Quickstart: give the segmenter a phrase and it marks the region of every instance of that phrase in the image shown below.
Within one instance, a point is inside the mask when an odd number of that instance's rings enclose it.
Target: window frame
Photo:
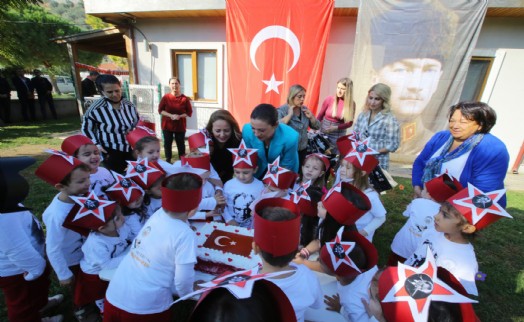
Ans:
[[[219,88],[218,84],[219,80],[219,75],[218,71],[219,67],[219,54],[217,49],[171,49],[172,67],[172,75],[179,76],[178,66],[178,62],[177,55],[191,55],[192,68],[192,84],[193,92],[190,97],[193,101],[197,102],[212,103],[219,103]],[[215,78],[215,87],[216,99],[206,99],[198,97],[199,90],[198,89],[198,53],[214,53],[216,62]]]
[[[479,91],[475,98],[472,99],[475,101],[480,101],[486,88],[490,74],[494,64],[495,58],[496,57],[480,56],[472,56],[470,60],[470,66],[473,61],[487,61],[489,62],[485,73],[480,86]]]

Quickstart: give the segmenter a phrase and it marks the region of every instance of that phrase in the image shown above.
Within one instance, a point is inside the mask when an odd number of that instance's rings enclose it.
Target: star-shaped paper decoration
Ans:
[[[202,288],[179,299],[173,303],[193,297],[198,294],[206,292],[216,288],[221,287],[228,289],[236,298],[241,299],[249,298],[251,295],[253,287],[255,281],[278,276],[292,272],[290,271],[286,271],[262,274],[258,274],[258,266],[257,266],[249,270],[241,271],[232,273],[225,276],[221,276],[211,281],[204,283],[198,285]]]
[[[199,131],[204,137],[205,142],[205,146],[201,148],[198,148],[198,149],[201,153],[210,154],[210,151],[209,146],[212,141],[208,134],[207,130],[204,129],[200,129]]]
[[[238,164],[243,161],[244,162],[251,166],[253,166],[250,156],[258,151],[258,149],[253,149],[247,148],[243,139],[242,139],[240,144],[238,148],[234,149],[232,148],[228,148],[228,149],[235,157],[234,161],[233,162],[233,167],[234,167]]]
[[[298,204],[301,199],[304,199],[310,201],[312,200],[306,190],[310,187],[311,183],[311,180],[308,181],[299,185],[295,190],[291,192],[293,199],[292,199],[295,204]]]
[[[344,227],[340,227],[338,231],[334,241],[326,243],[327,250],[330,256],[335,272],[341,264],[345,264],[351,267],[357,271],[361,272],[359,268],[356,265],[351,259],[349,255],[355,247],[356,243],[354,242],[348,242],[342,241],[342,236]]]
[[[278,86],[279,86],[285,82],[281,81],[277,81],[275,77],[274,72],[269,80],[262,80],[262,81],[267,87],[265,93],[272,91],[277,92],[275,93],[279,94],[279,91]]]
[[[60,151],[53,149],[46,149],[44,151],[50,154],[58,156],[63,158],[72,165],[74,164],[74,157],[62,151]]]
[[[353,148],[345,157],[346,158],[353,156],[357,157],[358,160],[361,165],[364,165],[364,163],[366,156],[371,155],[377,154],[379,153],[375,150],[369,147],[369,138],[363,141],[351,142],[351,144]]]
[[[468,197],[461,199],[453,200],[453,203],[461,206],[470,208],[472,213],[472,224],[475,225],[487,214],[498,215],[503,217],[514,218],[503,208],[498,204],[498,200],[505,194],[505,188],[487,193],[485,193],[468,182]]]
[[[75,216],[72,221],[75,221],[89,215],[93,215],[103,222],[105,223],[104,208],[115,203],[114,201],[110,201],[102,199],[99,199],[92,190],[87,197],[70,196],[73,201],[81,207]]]
[[[280,156],[278,156],[273,163],[269,164],[268,166],[268,170],[263,178],[264,181],[267,178],[271,179],[275,185],[278,185],[279,175],[283,173],[290,172],[289,170],[279,166],[280,158]]]
[[[154,131],[151,129],[145,126],[141,125],[137,126],[136,125],[136,129],[141,129],[147,133],[148,134],[152,136],[155,136],[156,135]]]
[[[398,280],[389,291],[381,302],[387,303],[390,302],[408,302],[414,321],[427,321],[430,303],[432,301],[439,301],[453,303],[475,303],[477,302],[462,295],[439,279],[437,277],[437,267],[434,256],[429,247],[427,249],[426,261],[420,267],[415,268],[399,263],[397,268],[398,276]]]
[[[148,181],[148,174],[156,172],[160,172],[160,170],[155,167],[150,167],[147,157],[138,161],[126,161],[129,165],[126,172],[126,178],[137,178],[141,180],[146,185]]]
[[[120,174],[113,171],[111,171],[113,175],[116,179],[116,182],[106,190],[109,191],[122,191],[122,193],[127,201],[129,201],[131,197],[133,190],[134,189],[138,190],[142,192],[143,192],[143,189],[135,183],[135,182],[128,178],[126,178]]]
[[[347,136],[349,140],[354,141],[360,141],[360,133],[355,131],[353,131]]]
[[[339,183],[333,186],[332,187],[327,193],[324,199],[325,200],[326,200],[330,197],[332,193],[336,191],[337,192],[341,193],[341,188],[342,182],[339,182]]]

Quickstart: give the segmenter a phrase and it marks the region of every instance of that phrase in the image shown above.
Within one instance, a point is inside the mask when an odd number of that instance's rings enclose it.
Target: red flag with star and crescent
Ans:
[[[285,103],[289,88],[295,84],[300,84],[307,89],[304,105],[308,106],[315,114],[318,104],[321,79],[326,49],[330,31],[334,7],[334,0],[289,0],[285,1],[269,0],[263,1],[241,0],[226,0],[226,29],[229,91],[228,102],[229,110],[240,124],[248,123],[251,110],[260,103],[269,103],[277,107]]]

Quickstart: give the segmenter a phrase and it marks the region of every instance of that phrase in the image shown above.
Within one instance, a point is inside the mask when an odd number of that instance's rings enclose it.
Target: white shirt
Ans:
[[[129,215],[125,216],[125,224],[128,228],[130,232],[129,233],[128,239],[132,241],[138,234],[144,225],[146,221],[146,218],[142,218],[140,215],[135,212]]]
[[[478,292],[475,283],[475,276],[478,271],[478,265],[473,247],[470,243],[466,244],[461,244],[453,242],[447,239],[444,234],[433,229],[428,228],[422,237],[421,242],[414,253],[406,260],[405,264],[412,266],[420,266],[425,260],[427,247],[429,246],[435,257],[437,266],[445,268],[459,280],[469,294],[477,296]]]
[[[24,278],[28,281],[36,279],[43,273],[46,266],[46,261],[44,257],[44,234],[41,226],[37,219],[28,210],[9,213],[0,213],[0,276],[4,277],[17,275],[25,272],[29,273]]]
[[[97,172],[90,175],[90,191],[94,191],[97,196],[106,196],[102,189],[111,186],[115,180],[112,175],[110,171],[103,167],[98,167]]]
[[[136,314],[148,314],[159,313],[169,309],[173,301],[171,289],[172,285],[183,285],[176,288],[181,297],[192,291],[194,277],[179,282],[175,273],[176,265],[196,264],[196,242],[195,235],[186,222],[171,217],[161,208],[148,221],[133,242],[130,251],[122,261],[110,283],[106,295],[107,300],[115,306],[125,311]]]
[[[206,180],[204,180],[202,188],[202,198],[199,204],[198,211],[189,219],[196,220],[206,220],[206,212],[212,210],[216,209],[217,203],[215,197],[215,187],[211,183]],[[221,220],[220,216],[216,216],[216,220]]]
[[[423,233],[430,227],[434,227],[434,216],[439,212],[440,204],[432,200],[421,198],[416,198],[407,207],[403,214],[408,220],[396,234],[391,245],[391,250],[398,255],[404,258],[407,258],[413,254],[420,243]]]
[[[69,267],[78,264],[83,256],[81,249],[84,239],[80,234],[62,226],[67,216],[73,207],[74,203],[66,203],[58,199],[58,193],[44,212],[42,216],[46,229],[46,252],[49,260],[53,268],[57,275],[59,280],[66,280],[72,277],[73,274]]]
[[[259,197],[264,189],[264,184],[259,180],[254,177],[252,182],[247,184],[240,182],[237,178],[233,178],[224,184],[224,194],[226,198],[226,206],[224,210],[223,216],[226,223],[233,219],[242,227],[251,228],[253,222],[251,209],[250,208],[251,203]]]
[[[380,199],[379,195],[374,189],[368,188],[364,192],[369,199],[371,204],[371,209],[356,221],[356,226],[358,230],[365,230],[367,234],[366,238],[372,243],[373,236],[376,230],[385,222],[386,218],[386,210],[383,205]]]
[[[157,211],[162,207],[162,199],[160,198],[157,199],[157,198],[150,197],[149,199],[149,203],[150,204],[146,205],[147,210],[146,213],[146,220],[148,219]]]
[[[103,269],[116,269],[122,260],[132,240],[129,240],[130,230],[128,226],[124,225],[118,230],[119,236],[113,237],[107,236],[99,232],[91,232],[82,247],[82,251],[84,255],[83,259],[80,262],[80,266],[83,272],[87,274],[98,274]]]
[[[341,313],[346,319],[346,320],[351,322],[370,321],[369,317],[361,300],[363,297],[368,303],[370,299],[368,291],[373,277],[379,269],[376,265],[373,268],[357,276],[354,281],[347,285],[343,286],[337,281],[337,288],[340,298],[340,302],[343,309]]]
[[[288,298],[292,305],[296,315],[298,322],[304,321],[305,310],[310,307],[316,309],[321,308],[323,303],[323,295],[318,277],[310,269],[303,265],[299,264],[290,263],[290,266],[297,268],[291,276],[283,278],[267,278],[276,285],[281,288]]]
[[[460,178],[462,172],[469,157],[471,150],[458,157],[442,164],[441,170],[439,174],[447,173],[452,176],[456,178]],[[444,145],[436,151],[431,157],[430,159],[439,156],[444,148]]]

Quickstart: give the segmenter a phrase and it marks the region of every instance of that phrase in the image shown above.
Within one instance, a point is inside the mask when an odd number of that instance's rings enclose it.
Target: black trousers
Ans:
[[[0,98],[0,118],[6,123],[11,123],[11,99],[9,98]]]
[[[185,132],[173,132],[165,130],[162,130],[164,139],[164,148],[166,161],[171,164],[172,160],[172,150],[173,138],[175,140],[178,152],[179,158],[185,154]]]
[[[29,121],[29,117],[30,115],[31,121],[35,121],[36,120],[35,107],[35,101],[33,97],[33,99],[29,99],[24,97],[19,97],[19,102],[21,106],[21,110],[24,121]],[[29,111],[29,115],[28,114]]]
[[[52,114],[54,119],[57,119],[57,114],[55,109],[54,102],[53,98],[51,94],[44,94],[40,95],[39,93],[38,98],[42,116],[44,120],[47,119],[46,104],[49,105],[49,108]]]
[[[132,151],[124,152],[104,147],[107,153],[103,153],[103,159],[104,157],[103,164],[107,169],[112,170],[121,174],[124,174],[126,168],[128,164],[127,164],[126,160],[130,161],[135,160]]]

